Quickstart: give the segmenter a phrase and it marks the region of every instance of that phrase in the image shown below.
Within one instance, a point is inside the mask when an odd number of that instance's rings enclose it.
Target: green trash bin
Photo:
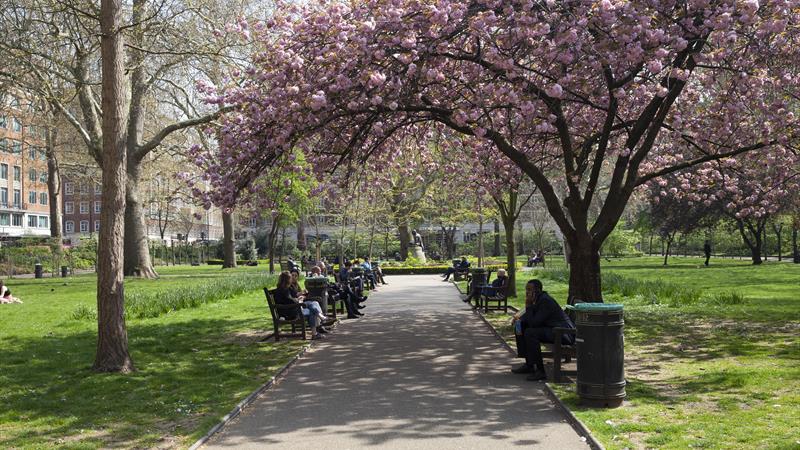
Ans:
[[[619,407],[626,396],[624,370],[623,304],[586,303],[581,303],[570,307],[576,314],[577,379],[576,388],[581,404],[589,406],[610,407]]]
[[[480,267],[475,268],[471,268],[470,271],[471,276],[469,300],[476,300],[476,306],[479,306],[482,287],[488,283],[488,273],[486,268]]]

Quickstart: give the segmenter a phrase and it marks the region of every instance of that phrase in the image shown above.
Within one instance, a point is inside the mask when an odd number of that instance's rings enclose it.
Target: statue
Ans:
[[[418,234],[416,230],[412,230],[412,234],[414,243],[414,245],[418,246],[423,249],[424,249],[422,238],[420,234]]]

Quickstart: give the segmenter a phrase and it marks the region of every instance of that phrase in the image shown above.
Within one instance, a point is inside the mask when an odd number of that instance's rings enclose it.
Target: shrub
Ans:
[[[256,260],[237,260],[237,265],[258,265],[260,261]],[[223,265],[224,260],[220,259],[210,259],[205,262],[209,265]]]
[[[602,280],[602,291],[607,294],[616,294],[627,298],[638,299],[649,304],[660,304],[674,306],[695,303],[700,300],[702,291],[677,284],[651,280],[641,280],[620,275],[613,272],[604,272]],[[565,283],[569,282],[569,268],[556,268],[554,269],[540,269],[536,272],[544,278]]]
[[[131,289],[126,292],[126,318],[151,318],[182,309],[191,308],[229,298],[247,292],[253,291],[275,283],[275,277],[270,275],[258,273],[249,273],[213,279],[205,282],[168,289],[142,291],[135,289]],[[96,319],[96,309],[84,305],[79,305],[72,314],[73,319]]]
[[[717,306],[738,305],[744,303],[746,299],[741,293],[736,292],[732,291],[722,292],[712,294],[705,299],[707,303],[713,305]]]

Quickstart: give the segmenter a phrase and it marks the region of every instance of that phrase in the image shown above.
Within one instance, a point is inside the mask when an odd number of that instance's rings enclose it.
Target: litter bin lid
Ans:
[[[623,310],[623,304],[613,304],[599,303],[593,302],[595,303],[581,303],[574,305],[568,305],[567,308],[577,311],[586,312],[618,311]]]

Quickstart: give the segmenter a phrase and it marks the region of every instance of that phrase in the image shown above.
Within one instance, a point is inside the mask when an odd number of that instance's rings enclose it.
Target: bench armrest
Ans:
[[[280,312],[291,312],[293,311],[301,315],[302,315],[302,308],[301,304],[294,304],[290,305],[284,304],[276,304],[276,310]]]

